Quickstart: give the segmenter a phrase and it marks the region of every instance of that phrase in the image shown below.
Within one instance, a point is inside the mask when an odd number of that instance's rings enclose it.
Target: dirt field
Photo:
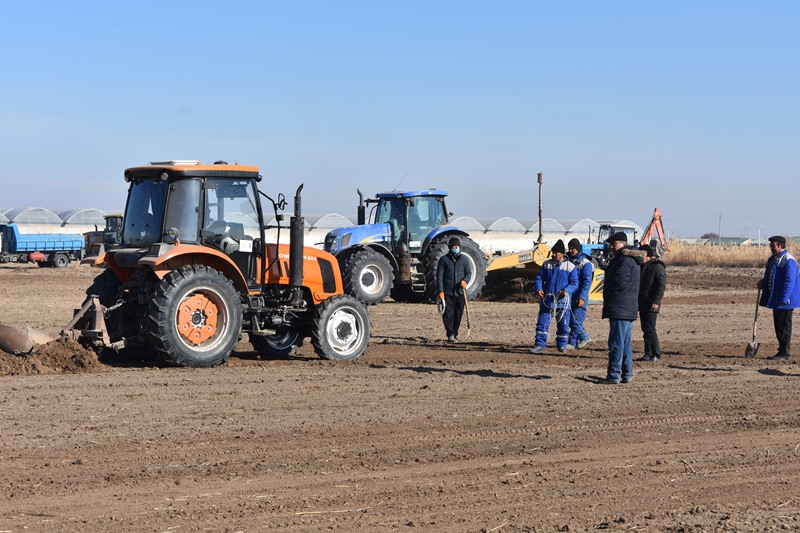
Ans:
[[[366,356],[352,364],[318,360],[307,344],[296,359],[260,361],[245,341],[227,364],[210,370],[166,368],[139,361],[99,361],[70,345],[30,358],[0,355],[0,531],[396,531],[582,531],[598,529],[665,531],[752,531],[800,529],[800,424],[798,420],[800,368],[796,362],[772,363],[763,359],[776,351],[770,313],[763,314],[759,329],[762,345],[756,360],[741,357],[751,335],[758,269],[707,270],[669,267],[669,285],[659,326],[665,357],[662,363],[635,363],[633,384],[612,386],[595,383],[605,375],[607,323],[599,319],[600,306],[591,306],[586,325],[595,342],[577,353],[529,355],[536,313],[532,303],[477,302],[471,305],[473,327],[462,345],[443,344],[441,326],[433,306],[388,303],[371,308],[374,335]],[[68,320],[96,271],[74,265],[65,270],[0,267],[0,323],[34,327],[55,335]],[[636,324],[634,349],[641,350],[641,335]]]

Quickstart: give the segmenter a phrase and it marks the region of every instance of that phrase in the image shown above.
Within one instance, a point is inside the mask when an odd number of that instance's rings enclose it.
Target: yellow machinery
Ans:
[[[526,275],[535,276],[545,261],[551,257],[551,248],[542,242],[534,243],[534,248],[526,251],[502,255],[491,258],[487,261],[487,273],[495,270],[511,268],[519,268],[524,269]],[[603,302],[603,289],[604,271],[596,267],[593,272],[593,279],[589,294],[589,303],[594,304]]]

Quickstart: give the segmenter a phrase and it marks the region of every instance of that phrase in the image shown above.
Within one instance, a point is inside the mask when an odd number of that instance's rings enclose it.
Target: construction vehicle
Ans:
[[[646,243],[654,247],[659,256],[669,249],[665,238],[659,209],[655,208],[653,216],[643,232],[641,239],[637,234],[637,230],[634,226],[624,225],[601,224],[594,239],[590,236],[589,241],[583,245],[583,253],[590,257],[597,267],[605,270],[610,260],[611,247],[606,241],[613,233],[624,232],[627,236],[629,245],[638,247],[642,243]]]
[[[60,268],[67,267],[73,261],[81,259],[84,245],[83,236],[75,234],[54,234],[22,233],[17,224],[11,223],[7,224],[0,224],[0,263],[18,262],[23,263],[35,262],[41,267],[53,267]]]
[[[137,346],[152,351],[171,364],[193,367],[212,367],[226,361],[244,332],[259,355],[266,357],[284,357],[291,354],[309,336],[318,356],[335,360],[355,360],[365,352],[371,331],[367,307],[354,297],[344,294],[340,272],[333,256],[316,248],[304,247],[300,184],[294,198],[294,213],[288,226],[289,244],[281,244],[281,223],[286,200],[282,193],[275,200],[258,190],[257,184],[262,178],[257,167],[219,161],[211,165],[186,160],[158,162],[125,170],[124,177],[129,186],[120,246],[109,250],[97,243],[82,263],[107,266],[86,291],[87,299],[61,334],[99,349],[123,350]],[[278,226],[265,226],[261,197],[270,200]],[[265,242],[265,230],[278,228],[278,243]]]
[[[95,224],[95,231],[84,232],[85,248],[86,253],[89,253],[93,245],[103,243],[106,249],[119,245],[121,241],[123,222],[123,214],[114,213],[104,215],[105,226],[103,230],[99,230]]]
[[[395,301],[423,301],[432,299],[436,291],[436,268],[439,258],[448,253],[448,240],[452,237],[460,238],[462,254],[468,259],[473,275],[466,288],[467,297],[474,300],[485,286],[486,256],[466,232],[449,224],[449,214],[445,205],[446,191],[434,189],[401,192],[397,191],[376,194],[375,198],[365,200],[360,189],[356,226],[333,229],[324,239],[324,250],[336,256],[341,269],[345,292],[370,305],[382,302],[389,294]],[[375,204],[370,213],[371,223],[367,223],[366,209],[369,204]]]
[[[656,252],[659,257],[666,252],[671,252],[664,234],[661,214],[659,209],[655,208],[652,218],[644,230],[641,241],[650,245]]]

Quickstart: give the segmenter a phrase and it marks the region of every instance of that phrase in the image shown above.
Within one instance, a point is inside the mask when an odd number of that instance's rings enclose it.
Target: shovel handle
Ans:
[[[753,342],[755,342],[757,332],[758,316],[759,306],[761,294],[761,288],[759,288],[757,292],[756,304],[754,317],[753,336]]]

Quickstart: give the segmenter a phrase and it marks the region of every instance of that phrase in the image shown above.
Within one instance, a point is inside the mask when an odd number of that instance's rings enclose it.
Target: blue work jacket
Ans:
[[[764,277],[761,284],[762,290],[760,305],[771,309],[786,310],[800,307],[800,282],[798,274],[798,264],[794,257],[787,250],[783,250],[779,255],[770,257],[766,265]]]
[[[554,259],[548,259],[542,266],[536,276],[534,286],[534,292],[543,291],[545,295],[539,305],[546,309],[552,308],[554,301],[557,308],[567,307],[566,303],[570,302],[571,296],[577,289],[579,284],[578,271],[574,264],[568,260],[559,262]],[[558,293],[562,290],[566,291],[568,299],[564,302],[559,301]]]
[[[575,265],[578,272],[578,276],[579,282],[578,287],[572,295],[572,308],[579,307],[578,300],[581,299],[584,301],[583,305],[584,309],[588,303],[588,298],[593,279],[593,273],[594,267],[590,259],[584,253],[579,253],[574,259],[570,259],[570,262]]]

